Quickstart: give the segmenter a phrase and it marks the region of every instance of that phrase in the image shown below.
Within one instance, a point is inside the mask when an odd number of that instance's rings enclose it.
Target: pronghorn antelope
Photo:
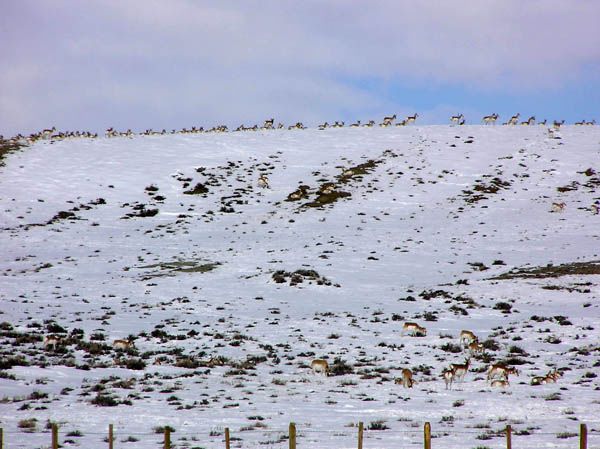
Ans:
[[[451,368],[448,368],[444,369],[441,376],[444,380],[445,381],[446,389],[450,388],[451,390],[454,377],[454,373],[452,369]]]
[[[351,128],[360,127],[361,125],[361,121],[359,120],[355,123],[353,123],[349,125]]]
[[[417,323],[411,322],[408,322],[404,323],[401,335],[406,335],[404,334],[408,332],[410,336],[426,336],[427,332],[426,328],[418,325]]]
[[[600,214],[600,204],[595,203],[591,205],[592,211],[593,214],[598,215]]]
[[[330,125],[329,126],[328,122],[326,122],[318,126],[319,131],[320,130],[323,130],[329,127]]]
[[[562,202],[559,203],[553,202],[551,211],[557,213],[563,212],[564,211],[566,207],[566,203]]]
[[[478,340],[478,338],[472,331],[468,330],[461,330],[460,337],[459,336],[460,342],[461,344],[468,347],[471,343],[479,341]]]
[[[450,123],[458,124],[462,121],[460,120],[464,120],[464,117],[462,113],[459,115],[451,116],[450,121],[452,122]]]
[[[585,121],[585,125],[592,125],[592,126],[596,124],[596,120],[594,118],[593,120],[586,122]]]
[[[396,125],[397,127],[404,126],[408,125],[407,124],[407,120],[405,119],[401,121],[399,121]]]
[[[297,190],[296,190],[288,195],[287,200],[290,201],[295,201],[299,200],[308,196],[308,192],[309,186],[305,185],[300,185]]]
[[[406,368],[402,370],[401,377],[397,378],[395,381],[396,384],[402,384],[404,388],[412,388],[412,387],[414,383],[412,373],[413,372],[409,369]]]
[[[562,375],[555,368],[553,371],[549,371],[545,376],[537,376],[533,377],[531,381],[531,385],[537,386],[538,385],[542,385],[552,383],[556,383],[556,382]]]
[[[490,386],[493,387],[506,388],[510,386],[508,379],[495,379],[490,382]]]
[[[326,375],[324,376],[328,376],[330,372],[330,369],[327,361],[323,359],[316,359],[312,361],[310,366],[314,373],[322,373]]]
[[[513,116],[508,120],[507,124],[510,125],[516,125],[518,124],[518,120],[520,116],[520,113],[517,113],[517,114]]]
[[[363,126],[368,127],[373,127],[375,125],[375,121],[374,120],[370,120],[369,122],[363,125]]]
[[[407,116],[406,121],[407,125],[408,124],[416,122],[418,115],[416,112],[413,116]]]
[[[47,139],[49,138],[56,132],[56,128],[54,126],[50,129],[46,129],[42,130],[41,134],[43,139]]]
[[[477,340],[472,342],[468,345],[468,350],[471,356],[473,356],[477,354],[482,354],[484,350],[483,344],[479,343]]]
[[[498,379],[503,379],[508,380],[509,375],[513,374],[519,376],[519,372],[516,368],[503,365],[504,364],[494,364],[489,367],[487,374],[487,380]]]
[[[453,379],[454,377],[462,382],[463,381],[465,376],[469,369],[470,363],[470,358],[467,358],[464,364],[451,364],[450,367],[452,371],[453,375]]]
[[[269,188],[269,182],[268,178],[265,174],[261,174],[257,182],[257,185],[262,188]]]
[[[542,120],[544,121],[539,121],[538,124],[539,125],[545,126],[547,122],[547,119]]]
[[[265,119],[264,123],[263,127],[267,129],[272,129],[274,125],[274,118],[270,118],[272,119],[266,120]]]
[[[465,125],[466,121],[464,118],[457,124],[460,126],[461,126]]]
[[[576,125],[585,125],[586,123],[586,121],[584,120],[582,120],[578,122],[573,123]]]
[[[486,116],[482,117],[484,118],[482,119],[485,124],[494,123],[495,123],[499,116],[497,113],[493,113],[493,114]]]
[[[130,339],[124,340],[126,339],[115,339],[113,342],[113,349],[118,350],[124,350],[135,347],[134,346],[134,342]]]
[[[383,123],[391,124],[396,118],[396,114],[392,115],[394,116],[387,116],[383,118]]]
[[[521,122],[521,125],[534,125],[535,123],[535,116],[532,116],[528,118],[528,120]]]
[[[48,335],[44,337],[43,344],[45,349],[47,349],[51,346],[53,350],[55,350],[57,346],[58,345],[59,345],[61,341],[61,337],[60,337],[56,335]]]
[[[556,120],[553,121],[553,126],[555,129],[559,129],[564,123],[565,121],[563,118],[563,120],[559,122]]]

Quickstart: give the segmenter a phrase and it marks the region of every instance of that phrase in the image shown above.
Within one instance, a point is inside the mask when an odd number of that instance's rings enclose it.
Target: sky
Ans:
[[[151,129],[254,125],[272,117],[286,125],[300,121],[311,127],[324,121],[380,120],[385,115],[407,116],[417,112],[421,124],[446,124],[452,114],[464,113],[468,124],[481,123],[481,116],[497,112],[502,122],[518,111],[523,119],[535,114],[537,119],[600,120],[600,0],[538,0],[300,1],[85,0],[4,0],[0,17],[0,134],[29,133],[54,126],[60,130]]]

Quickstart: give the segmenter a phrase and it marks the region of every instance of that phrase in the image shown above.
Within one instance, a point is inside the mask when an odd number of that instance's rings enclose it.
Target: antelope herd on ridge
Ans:
[[[7,139],[0,135],[0,143],[6,142],[14,144],[25,145],[42,140],[50,140],[55,141],[76,138],[98,138],[100,134],[87,131],[57,131],[56,126],[26,136],[21,133]],[[129,129],[125,131],[118,131],[112,127],[106,129],[104,136],[108,138],[142,136],[177,134],[225,133],[230,131],[227,125],[218,125],[207,129],[201,126],[168,131],[164,129],[158,131],[151,129],[136,133]],[[264,121],[262,126],[255,125],[251,126],[241,125],[231,132],[255,131],[308,129],[301,121],[286,127],[281,121],[275,126],[275,119],[271,118]],[[419,115],[415,113],[397,121],[397,114],[385,116],[379,124],[380,127],[389,127],[394,125],[398,127],[406,126],[415,123]],[[507,120],[503,125],[523,125],[530,126],[536,124],[536,116],[531,116],[526,120],[519,122],[520,113],[517,113]],[[341,128],[345,126],[344,121],[336,121],[332,124],[325,122],[317,126],[318,131],[330,128]],[[450,123],[454,125],[466,125],[466,119],[462,113],[450,117]],[[499,118],[499,114],[494,113],[481,118],[484,125],[495,124]],[[363,127],[374,127],[376,123],[375,119],[362,124],[360,120],[347,126],[352,128]],[[553,125],[549,130],[551,135],[553,130],[558,130],[565,121],[554,120]],[[583,120],[573,123],[577,125],[596,125],[596,119],[589,121]],[[537,121],[538,125],[546,125],[546,118],[542,121]]]

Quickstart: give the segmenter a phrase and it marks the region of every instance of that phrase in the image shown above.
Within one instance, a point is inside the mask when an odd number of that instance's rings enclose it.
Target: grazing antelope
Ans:
[[[465,376],[468,371],[470,364],[470,358],[467,358],[464,364],[451,364],[450,367],[453,373],[453,378],[455,378],[461,381],[462,382],[463,381]]]
[[[316,359],[312,361],[310,366],[314,373],[322,373],[326,376],[328,376],[330,372],[330,369],[327,361],[323,359]]]
[[[566,203],[562,202],[559,203],[553,202],[551,212],[559,213],[564,211],[566,207]]]
[[[444,379],[445,383],[446,389],[452,388],[452,384],[454,379],[454,373],[452,369],[451,368],[447,368],[443,370],[441,377]]]
[[[458,124],[462,121],[460,120],[464,120],[464,117],[462,113],[459,115],[451,116],[450,121],[452,122],[450,123]]]
[[[486,125],[490,123],[496,124],[495,123],[499,116],[497,113],[493,113],[493,114],[486,116],[484,116],[482,120]]]
[[[413,372],[409,369],[406,368],[402,370],[401,377],[396,379],[395,382],[397,384],[402,384],[404,388],[412,388],[412,387],[414,383],[412,373]]]
[[[415,123],[418,116],[418,114],[416,113],[412,116],[407,116],[406,120],[407,124],[414,123]]]
[[[495,379],[490,382],[490,386],[493,387],[506,388],[510,386],[508,379]]]
[[[519,371],[515,368],[506,366],[502,364],[494,364],[489,367],[487,374],[487,380],[498,379],[503,379],[508,380],[508,376],[512,374],[519,376]]]
[[[460,342],[461,344],[468,347],[471,343],[479,341],[478,340],[478,338],[472,331],[468,330],[461,330],[460,337],[459,336]]]
[[[563,118],[563,120],[559,122],[556,120],[553,121],[553,127],[557,130],[564,124],[565,120]]]
[[[520,113],[517,113],[517,114],[513,116],[508,120],[507,124],[510,125],[516,125],[518,124],[518,120],[520,116]]]
[[[406,335],[404,334],[408,332],[410,336],[426,336],[427,332],[426,328],[418,325],[417,323],[411,322],[408,322],[404,323],[401,335]]]
[[[261,174],[257,182],[257,185],[262,188],[269,188],[269,182],[268,178],[265,174]]]
[[[54,335],[48,335],[44,337],[43,343],[44,347],[46,350],[51,346],[52,346],[52,350],[55,350],[57,346],[61,341],[61,337]]]
[[[125,340],[123,339],[115,339],[113,342],[113,349],[118,350],[124,350],[135,347],[134,346],[134,342],[130,339]]]
[[[477,340],[472,342],[468,345],[468,350],[471,356],[473,356],[477,354],[482,354],[484,350],[483,344],[479,343]]]

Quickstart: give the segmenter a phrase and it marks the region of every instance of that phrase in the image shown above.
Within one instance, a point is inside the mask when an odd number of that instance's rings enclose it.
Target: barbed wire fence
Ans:
[[[299,427],[293,422],[285,429],[243,428],[234,433],[227,426],[202,432],[189,430],[178,431],[169,426],[157,427],[147,432],[129,432],[123,427],[116,429],[111,423],[105,432],[95,431],[84,432],[64,429],[57,423],[52,423],[40,432],[25,429],[7,430],[0,428],[0,449],[16,449],[37,447],[43,449],[54,449],[74,445],[90,448],[101,448],[116,449],[114,447],[180,449],[228,449],[244,447],[255,447],[285,449],[297,449],[298,444],[302,447],[323,447],[339,449],[367,449],[395,447],[432,449],[432,445],[439,447],[456,447],[480,449],[512,449],[514,441],[519,449],[538,449],[542,439],[545,447],[573,449],[575,439],[580,449],[600,449],[600,425],[588,430],[588,424],[581,423],[570,432],[514,431],[511,425],[499,429],[457,430],[450,428],[435,430],[428,421],[420,428],[396,430],[366,427],[362,422],[336,430],[315,429],[308,425]],[[534,443],[532,436],[538,437]],[[589,445],[590,439],[595,444]]]

